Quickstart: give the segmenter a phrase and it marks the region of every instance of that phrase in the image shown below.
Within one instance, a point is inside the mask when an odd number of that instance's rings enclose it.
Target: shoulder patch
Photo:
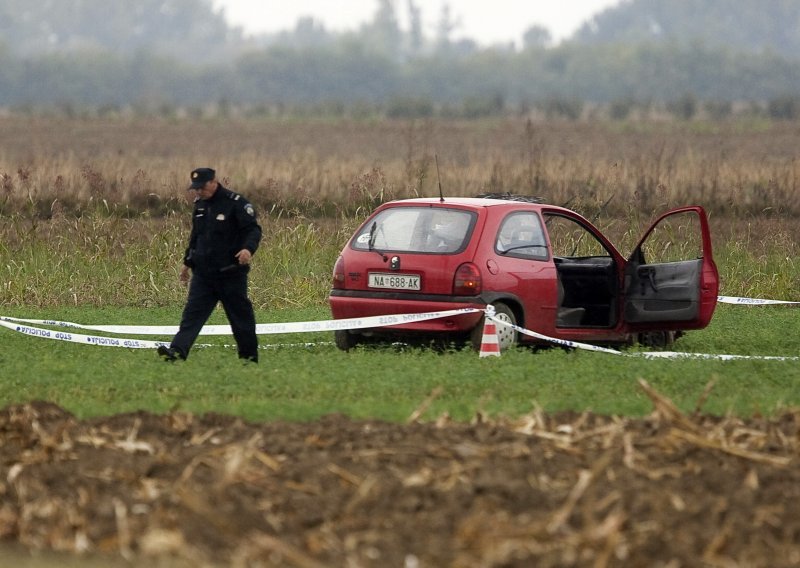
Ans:
[[[248,203],[244,208],[245,212],[251,216],[253,216],[256,214],[252,205]]]

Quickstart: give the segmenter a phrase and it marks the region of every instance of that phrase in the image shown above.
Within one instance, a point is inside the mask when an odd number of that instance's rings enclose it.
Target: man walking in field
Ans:
[[[164,345],[158,347],[158,354],[168,361],[187,358],[192,345],[217,304],[221,302],[237,342],[239,359],[258,362],[258,346],[254,311],[247,293],[250,262],[259,245],[262,233],[254,208],[243,196],[228,189],[217,181],[215,171],[210,168],[197,168],[191,174],[191,184],[187,190],[196,192],[192,222],[192,229],[180,273],[180,280],[185,283],[190,281],[187,301],[184,308],[179,330],[168,347]]]

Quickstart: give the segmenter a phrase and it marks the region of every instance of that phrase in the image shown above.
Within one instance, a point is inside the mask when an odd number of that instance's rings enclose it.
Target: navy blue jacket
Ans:
[[[184,258],[184,264],[206,276],[223,276],[249,270],[249,265],[239,265],[235,256],[241,249],[247,249],[254,254],[258,248],[262,234],[254,208],[243,196],[219,185],[213,196],[207,200],[198,199],[194,205],[191,234]]]

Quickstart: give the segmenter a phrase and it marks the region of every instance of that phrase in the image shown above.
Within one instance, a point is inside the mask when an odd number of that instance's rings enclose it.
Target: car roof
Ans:
[[[510,198],[466,197],[450,197],[438,198],[429,197],[427,198],[414,198],[391,201],[383,205],[439,205],[443,206],[452,205],[468,208],[486,208],[493,207],[516,208],[522,206],[526,208],[542,209],[542,208],[566,210],[562,207],[555,205]]]

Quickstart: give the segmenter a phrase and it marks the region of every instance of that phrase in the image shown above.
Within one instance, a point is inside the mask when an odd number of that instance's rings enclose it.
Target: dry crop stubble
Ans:
[[[616,196],[606,212],[617,217],[630,208],[647,215],[666,206],[697,202],[722,215],[797,215],[800,172],[795,128],[789,123],[773,123],[764,128],[749,128],[737,123],[699,124],[653,123],[636,124],[547,122],[531,124],[522,119],[478,122],[436,121],[329,122],[325,121],[202,121],[66,119],[40,120],[12,116],[0,122],[0,134],[4,140],[15,140],[0,151],[3,214],[30,212],[46,217],[57,199],[66,213],[91,210],[90,200],[104,202],[107,210],[161,215],[174,206],[187,171],[201,163],[214,166],[229,183],[267,210],[274,204],[284,210],[351,213],[354,187],[368,205],[381,198],[439,194],[431,159],[438,154],[444,195],[471,194],[487,191],[508,191],[538,195],[559,204],[580,198],[587,202],[604,203],[611,194]],[[207,140],[199,152],[195,139]]]
[[[638,386],[652,404],[652,413],[640,419],[571,412],[548,414],[537,409],[516,419],[492,418],[480,413],[469,423],[452,422],[445,416],[421,423],[422,407],[403,424],[331,416],[303,423],[275,422],[254,424],[232,417],[171,412],[162,416],[142,412],[80,420],[55,405],[40,402],[10,406],[0,412],[6,443],[0,446],[4,499],[0,511],[0,536],[31,549],[83,555],[87,561],[121,559],[136,565],[169,562],[175,565],[293,566],[360,565],[502,566],[627,565],[696,565],[793,566],[800,558],[797,542],[797,439],[800,417],[791,410],[771,419],[703,416],[700,409],[714,386],[709,384],[692,413],[685,413],[643,380]]]

